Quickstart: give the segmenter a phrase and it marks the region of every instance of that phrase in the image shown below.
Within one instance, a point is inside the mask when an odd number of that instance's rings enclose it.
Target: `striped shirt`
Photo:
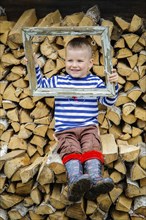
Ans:
[[[97,117],[98,115],[98,102],[108,107],[111,107],[115,102],[117,98],[118,90],[118,85],[117,83],[115,87],[116,95],[112,97],[105,97],[81,98],[77,98],[71,97],[73,98],[63,97],[55,97],[55,132],[58,132],[77,127],[79,127],[91,125],[97,125],[98,123]],[[59,75],[55,75],[50,78],[43,77],[39,67],[37,67],[36,72],[37,84],[39,88],[64,88],[71,87],[76,89],[77,88],[105,88],[105,85],[102,79],[97,76],[90,73],[85,77],[83,78],[73,78],[72,76],[68,75],[63,76]]]

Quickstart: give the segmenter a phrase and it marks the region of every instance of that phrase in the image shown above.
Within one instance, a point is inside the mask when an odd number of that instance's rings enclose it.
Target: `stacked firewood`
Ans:
[[[0,55],[1,59],[0,68],[0,168],[0,219],[4,220],[8,219],[39,220],[54,220],[58,219],[63,220],[73,219],[82,220],[88,219],[95,220],[109,219],[118,220],[144,220],[146,216],[146,136],[145,137],[146,126],[146,32],[143,19],[135,14],[129,22],[117,16],[114,17],[113,21],[101,19],[97,5],[85,12],[74,13],[63,18],[58,10],[47,15],[41,19],[37,19],[35,9],[31,9],[24,12],[17,22],[8,21],[6,16],[0,16]],[[67,200],[67,179],[64,165],[55,150],[57,142],[54,136],[54,119],[53,115],[54,105],[54,97],[34,97],[30,95],[29,79],[24,60],[24,50],[21,31],[23,27],[76,26],[91,26],[95,25],[100,25],[109,27],[111,42],[112,62],[119,74],[119,95],[114,107],[108,109],[100,104],[98,121],[101,135],[102,148],[105,159],[105,168],[103,172],[103,176],[109,176],[115,181],[115,187],[109,194],[99,195],[95,201],[87,201],[83,198],[79,203],[72,203]],[[38,55],[43,74],[47,77],[49,77],[59,72],[64,75],[64,46],[69,39],[68,37],[46,37],[42,36],[32,38],[32,45],[33,49]],[[91,38],[94,54],[94,65],[93,69],[94,73],[104,78],[104,61],[100,38],[96,36]]]

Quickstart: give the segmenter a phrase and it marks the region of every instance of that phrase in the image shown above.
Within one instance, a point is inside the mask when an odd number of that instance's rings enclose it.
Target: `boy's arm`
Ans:
[[[38,88],[48,88],[52,86],[50,86],[51,82],[50,83],[51,79],[49,78],[43,77],[40,67],[37,65],[35,65],[35,70],[36,74],[37,84]]]
[[[112,73],[113,74],[108,74],[108,78],[109,82],[114,83],[115,85],[115,95],[111,97],[100,97],[99,99],[100,103],[107,106],[108,107],[113,106],[117,99],[118,95],[118,74],[115,68],[114,70],[113,68]]]

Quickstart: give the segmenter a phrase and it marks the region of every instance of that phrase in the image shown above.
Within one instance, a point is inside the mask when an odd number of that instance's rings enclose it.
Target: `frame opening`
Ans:
[[[106,88],[104,89],[95,89],[97,88],[91,89],[86,89],[88,88],[83,89],[77,88],[79,89],[67,88],[38,88],[37,85],[35,69],[33,55],[33,43],[35,43],[35,39],[39,39],[50,36],[51,38],[56,37],[62,37],[67,36],[71,37],[80,36],[85,36],[94,37],[95,39],[94,43],[95,41],[96,43],[96,37],[98,41],[99,37],[100,37],[103,56],[104,66],[104,71],[109,73],[110,75],[112,71],[111,50],[111,48],[109,34],[108,27],[98,26],[84,26],[68,27],[64,26],[66,27],[40,27],[42,28],[35,27],[27,28],[23,28],[22,33],[25,52],[26,58],[28,59],[27,72],[28,70],[30,88],[31,92],[31,95],[36,96],[43,96],[52,97],[59,96],[70,97],[74,96],[81,97],[88,97],[107,96],[111,96],[115,95],[115,93],[114,84],[107,81],[107,74],[105,74],[105,82]]]

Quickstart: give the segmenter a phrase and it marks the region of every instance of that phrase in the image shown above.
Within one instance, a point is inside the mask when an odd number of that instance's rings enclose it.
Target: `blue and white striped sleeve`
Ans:
[[[57,76],[54,76],[50,78],[47,78],[43,76],[41,70],[39,66],[35,68],[36,74],[37,84],[38,88],[52,88],[56,87],[57,83]]]
[[[99,100],[100,103],[108,107],[110,107],[114,105],[117,99],[118,95],[118,84],[115,84],[115,95],[111,97],[100,97]]]

